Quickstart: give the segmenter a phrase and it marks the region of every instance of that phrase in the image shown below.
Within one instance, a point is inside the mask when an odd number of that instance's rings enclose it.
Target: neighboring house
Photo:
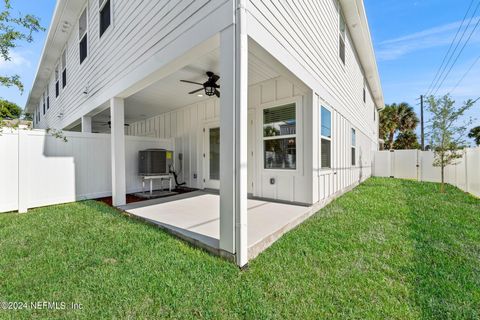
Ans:
[[[371,175],[372,154],[378,149],[378,111],[385,105],[364,7],[362,0],[291,1],[251,0],[139,1],[135,0],[58,0],[35,80],[25,108],[34,115],[34,127],[90,132],[112,133],[112,190],[114,205],[125,205],[125,135],[151,136],[175,139],[175,155],[183,154],[181,180],[194,188],[220,189],[220,249],[235,255],[239,266],[247,262],[246,238],[247,196],[310,205],[325,203]],[[181,80],[203,83],[207,81],[207,70],[219,76],[220,89],[208,81],[204,88]]]

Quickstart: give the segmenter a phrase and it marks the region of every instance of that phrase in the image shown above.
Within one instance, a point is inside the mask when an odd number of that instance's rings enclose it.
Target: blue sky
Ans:
[[[404,101],[415,105],[419,96],[426,91],[433,79],[468,7],[472,0],[365,0],[366,7],[375,48],[386,103],[400,102]],[[36,34],[34,44],[23,44],[12,52],[12,61],[7,63],[0,61],[0,74],[20,74],[27,90],[21,96],[15,88],[0,88],[0,97],[8,99],[24,107],[47,32]],[[438,94],[446,94],[452,89],[465,72],[480,55],[480,26],[447,79]],[[14,10],[26,13],[33,13],[40,17],[43,25],[48,27],[55,4],[55,0],[12,0]],[[459,102],[472,98],[477,99],[480,95],[480,60],[470,73],[452,95]],[[480,120],[480,104],[468,114]],[[480,8],[473,21],[476,22],[480,15]],[[475,6],[479,0],[475,0]]]

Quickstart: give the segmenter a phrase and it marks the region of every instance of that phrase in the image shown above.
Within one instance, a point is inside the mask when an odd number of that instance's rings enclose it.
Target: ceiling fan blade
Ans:
[[[220,91],[219,90],[215,90],[215,94],[219,99],[220,97]]]
[[[195,84],[203,86],[203,84],[201,83],[196,82],[187,80],[180,80],[180,82]]]
[[[192,91],[193,92],[189,92],[189,94],[195,94],[196,93],[204,90],[204,88],[200,88],[200,89]]]
[[[213,82],[217,82],[220,78],[221,77],[217,75],[213,75],[212,78]]]

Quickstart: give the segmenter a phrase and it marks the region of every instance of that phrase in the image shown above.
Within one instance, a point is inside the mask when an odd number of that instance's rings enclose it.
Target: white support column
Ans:
[[[81,125],[83,134],[84,133],[91,133],[92,131],[92,117],[88,116],[83,116],[81,120]]]
[[[236,15],[236,24],[222,31],[220,38],[220,71],[222,90],[222,95],[220,101],[220,129],[221,133],[220,174],[220,248],[236,255],[237,264],[242,267],[248,263],[247,223],[247,195],[248,189],[247,184],[248,168],[247,164],[248,158],[247,142],[248,118],[248,41],[245,25],[245,9],[243,0],[237,0]]]
[[[113,206],[120,206],[126,204],[126,189],[125,156],[125,143],[124,120],[124,99],[115,97],[110,100],[111,126],[111,145],[112,191]]]

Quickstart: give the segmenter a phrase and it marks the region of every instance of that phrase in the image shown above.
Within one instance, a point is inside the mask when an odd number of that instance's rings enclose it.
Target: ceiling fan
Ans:
[[[179,80],[182,82],[194,84],[202,86],[202,88],[201,88],[188,93],[190,94],[194,94],[203,90],[207,96],[215,96],[220,97],[220,91],[218,90],[221,86],[217,84],[217,82],[220,78],[221,77],[217,75],[210,71],[209,71],[205,73],[208,77],[208,79],[204,84],[187,80]]]
[[[111,128],[111,121],[108,121],[104,122],[94,122],[101,126],[108,126],[110,130]],[[129,127],[131,125],[126,123],[124,125],[125,127]]]

